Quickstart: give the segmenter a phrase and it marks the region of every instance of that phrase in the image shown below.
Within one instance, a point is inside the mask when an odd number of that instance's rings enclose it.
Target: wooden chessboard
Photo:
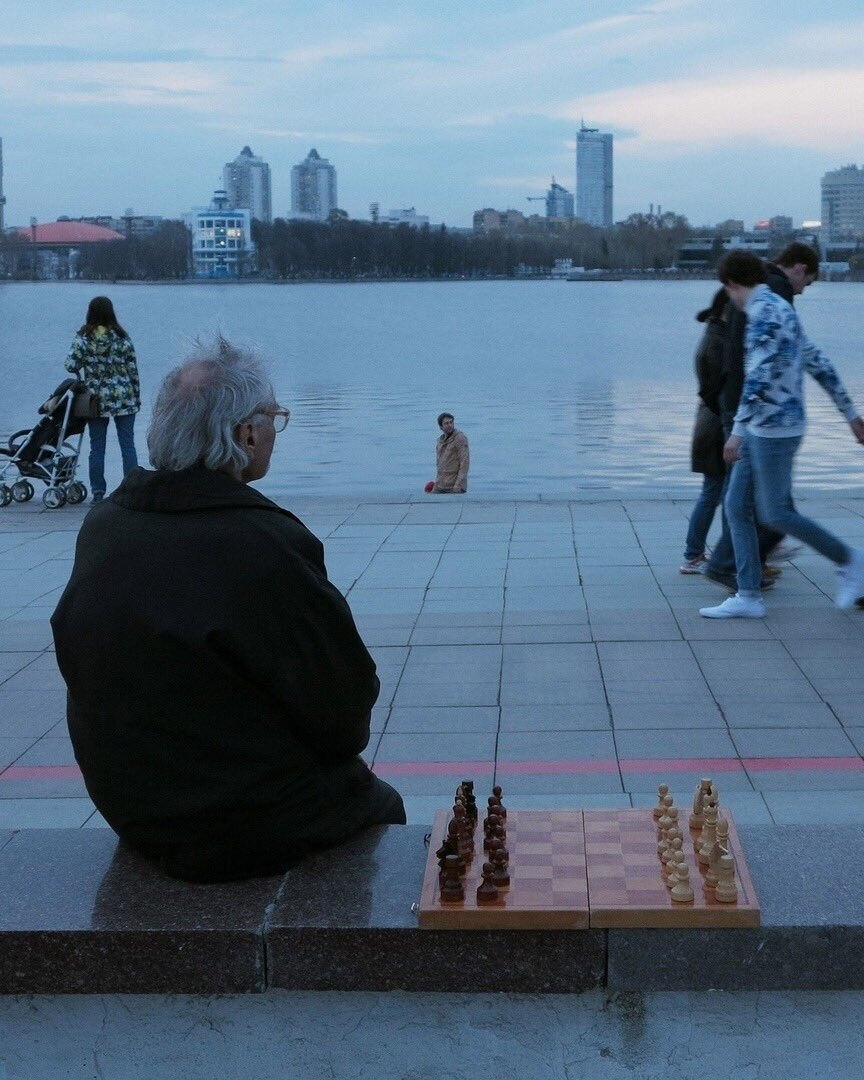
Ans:
[[[704,875],[696,859],[691,836],[685,834],[684,847],[695,900],[683,904],[673,901],[663,879],[656,848],[656,826],[650,809],[594,811],[508,811],[507,838],[511,884],[492,905],[478,905],[475,898],[482,865],[482,824],[475,833],[475,855],[465,875],[465,900],[455,903],[440,900],[436,852],[446,834],[450,811],[442,810],[435,816],[419,907],[419,926],[432,929],[523,929],[753,927],[760,925],[760,908],[731,813],[724,807],[722,811],[729,823],[729,850],[735,861],[739,900],[732,904],[719,903],[702,890]]]
[[[760,909],[736,828],[729,810],[724,807],[721,811],[729,824],[729,852],[735,860],[738,901],[732,904],[719,902],[703,890],[704,872],[699,865],[689,829],[685,834],[683,847],[695,899],[689,904],[672,901],[661,875],[657,849],[656,827],[650,809],[587,811],[583,813],[591,926],[596,928],[755,927],[760,925]],[[681,813],[686,826],[686,813]]]
[[[589,919],[583,824],[581,811],[508,811],[506,826],[511,884],[493,904],[478,905],[475,891],[480,883],[483,859],[483,829],[480,823],[475,832],[475,854],[465,874],[465,900],[455,903],[440,900],[439,869],[435,853],[446,835],[450,812],[443,810],[437,814],[432,832],[419,909],[419,925],[423,928],[446,929],[576,929],[589,927]]]

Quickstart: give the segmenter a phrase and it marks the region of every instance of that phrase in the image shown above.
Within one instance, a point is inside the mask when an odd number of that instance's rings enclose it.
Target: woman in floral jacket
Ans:
[[[134,442],[134,418],[140,407],[140,386],[134,347],[126,332],[117,321],[111,300],[107,297],[97,295],[89,304],[85,323],[75,336],[65,364],[68,371],[80,373],[80,378],[98,399],[100,417],[89,420],[90,449],[89,472],[93,501],[98,502],[104,497],[106,489],[104,466],[108,418],[114,416],[122,458],[124,476],[138,465]]]

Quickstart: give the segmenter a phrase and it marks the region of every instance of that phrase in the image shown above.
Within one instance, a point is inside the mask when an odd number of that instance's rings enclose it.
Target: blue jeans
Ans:
[[[107,416],[88,420],[90,443],[89,466],[90,487],[93,494],[105,494],[106,486],[104,467],[108,421]],[[135,414],[127,414],[114,417],[122,459],[124,477],[137,465],[137,456],[134,443],[134,430]]]
[[[716,477],[705,475],[700,494],[691,513],[685,544],[684,559],[691,560],[704,554],[707,535],[712,524],[717,506],[722,502],[724,483],[724,476]]]
[[[734,549],[739,593],[745,596],[759,597],[761,578],[761,563],[756,526],[756,517],[766,526],[801,540],[838,565],[846,565],[851,553],[847,545],[812,520],[798,513],[793,504],[791,490],[794,458],[802,437],[770,438],[746,435],[742,444],[740,460],[733,467],[725,504]]]

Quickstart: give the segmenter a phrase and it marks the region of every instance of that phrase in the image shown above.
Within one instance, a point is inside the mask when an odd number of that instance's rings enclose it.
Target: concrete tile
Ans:
[[[751,772],[750,776],[755,789],[766,792],[775,791],[843,791],[864,790],[864,770],[760,770]]]
[[[415,683],[435,683],[439,682],[456,684],[464,682],[499,682],[499,665],[492,663],[481,663],[475,664],[459,662],[419,666],[406,667],[401,677],[400,685],[406,687]]]
[[[478,644],[496,644],[500,641],[500,615],[496,624],[485,626],[457,625],[433,627],[425,626],[419,626],[414,629],[410,639],[412,645],[461,644],[467,645]]]
[[[565,705],[569,704],[580,705],[601,704],[605,703],[606,697],[600,680],[592,681],[585,680],[571,681],[562,681],[551,683],[538,682],[502,683],[500,698],[502,705]]]
[[[508,773],[506,766],[500,766],[496,772],[496,779],[503,786],[508,805],[515,805],[512,800],[518,795],[536,796],[598,793],[623,793],[618,773],[587,773],[545,774],[529,775]]]
[[[611,731],[557,731],[550,732],[537,731],[527,732],[502,731],[498,738],[498,760],[500,769],[507,770],[508,763],[526,761],[550,761],[615,760],[615,745]]]
[[[501,707],[501,715],[500,728],[501,732],[597,731],[609,730],[610,725],[607,705],[598,703],[589,705],[505,705]]]
[[[654,593],[657,588],[657,581],[650,567],[641,565],[633,566],[622,566],[596,565],[590,562],[583,565],[580,557],[581,576],[583,586],[591,587],[598,586],[617,586],[626,585],[632,587],[643,588]]]
[[[826,697],[826,701],[833,713],[837,715],[842,724],[848,726],[853,725],[864,725],[864,699],[860,695],[848,696],[831,694]]]
[[[663,767],[648,771],[631,768],[625,760],[622,765],[623,789],[633,795],[634,801],[638,793],[650,793],[656,798],[659,783],[663,782],[668,783],[672,791],[692,793],[705,773],[695,770],[684,771],[677,769],[673,772]],[[714,777],[720,792],[721,800],[727,799],[732,792],[754,791],[754,785],[743,768],[736,768],[732,771],[724,771]]]
[[[520,609],[505,606],[503,618],[503,627],[539,626],[543,627],[566,626],[588,626],[587,610],[583,605],[577,610],[566,609],[556,610],[538,608],[534,609],[530,608]]]
[[[767,791],[763,796],[776,824],[806,825],[864,825],[864,791],[845,791],[822,790],[818,791]]]
[[[20,758],[33,744],[35,740],[31,737],[8,738],[0,737],[0,771]]]
[[[693,641],[706,640],[710,641],[727,639],[736,640],[767,639],[775,638],[765,619],[712,619],[701,617],[697,611],[685,612],[676,610],[675,616],[683,638]],[[723,602],[724,596],[718,596],[717,603]]]
[[[435,683],[412,682],[399,687],[393,702],[395,706],[493,706],[499,704],[499,683],[495,682],[451,684],[441,682]]]
[[[796,728],[787,729],[767,728],[752,729],[736,728],[732,733],[732,738],[741,757],[745,758],[844,757],[852,756],[858,753],[845,732],[839,728]]]
[[[789,659],[789,654],[783,644],[775,639],[753,640],[721,640],[700,641],[692,641],[691,646],[693,653],[700,662],[723,661],[728,662],[730,671],[735,670],[741,661],[756,660],[770,666],[771,661],[783,661]]]
[[[610,705],[613,721],[613,725],[616,730],[650,729],[671,730],[694,728],[716,728],[725,730],[726,726],[723,716],[716,704],[708,698],[704,698],[698,702],[670,702],[654,703],[644,702],[614,703]]]
[[[2,798],[2,788],[0,788],[0,828],[29,829],[78,828],[93,814],[95,808],[89,798]]]
[[[66,711],[66,691],[51,690],[41,691],[12,691],[5,688],[0,688],[0,737],[15,737],[40,736],[44,734],[59,721],[65,719]]]
[[[694,728],[680,728],[671,731],[655,730],[616,730],[615,739],[618,755],[622,759],[675,758],[734,758],[738,756],[735,746],[727,731],[718,729]]]
[[[21,620],[14,622],[0,622],[0,654],[10,652],[14,653],[23,652],[32,653],[48,648],[53,642],[50,622],[43,619],[32,619],[27,621]]]
[[[491,666],[500,667],[502,655],[501,645],[495,644],[461,645],[437,644],[430,645],[416,644],[412,646],[406,665],[407,672],[419,667],[436,667],[442,664],[469,664],[479,669]]]
[[[665,659],[656,657],[651,659],[631,658],[618,660],[612,659],[605,659],[600,662],[604,678],[609,685],[621,682],[628,682],[639,679],[648,682],[674,682],[689,681],[704,682],[699,666],[693,657],[683,657]]]
[[[620,612],[592,610],[590,620],[592,635],[595,641],[620,641],[681,640],[681,632],[675,619],[668,611],[640,612]]]
[[[631,662],[657,660],[692,660],[691,646],[683,640],[667,641],[652,641],[599,641],[596,647],[602,666],[608,661],[626,661]]]
[[[376,765],[380,762],[443,762],[494,761],[496,737],[494,732],[475,732],[425,733],[421,735],[398,733],[385,733],[381,738],[375,757]]]
[[[77,764],[71,742],[68,737],[59,737],[47,736],[33,743],[29,747],[16,761],[16,765],[63,766]]]
[[[781,703],[785,702],[818,704],[821,700],[817,692],[804,680],[738,680],[709,680],[709,684],[721,708],[732,703],[747,703],[762,702]]]
[[[478,785],[478,789],[491,786],[495,763],[491,760],[480,765],[472,763],[470,774],[466,777],[460,763],[454,763],[452,769],[445,770],[442,762],[442,770],[431,774],[405,774],[393,772],[388,769],[388,763],[383,762],[373,770],[399,791],[402,796],[434,796],[441,801],[440,805],[444,808],[452,805],[456,787],[466,778],[474,778]]]
[[[490,706],[466,707],[395,707],[391,710],[387,730],[389,734],[407,733],[426,734],[474,732],[497,732],[499,720],[499,708]]]
[[[839,728],[839,721],[824,703],[770,702],[734,702],[723,705],[723,713],[730,728]]]
[[[627,704],[664,705],[672,703],[677,704],[692,704],[707,705],[714,704],[714,699],[705,683],[697,680],[683,680],[665,683],[648,683],[642,680],[620,680],[606,683],[606,693],[611,706]]]
[[[425,596],[425,590],[421,588],[411,589],[402,589],[392,588],[382,589],[360,588],[355,586],[348,595],[349,604],[353,612],[368,614],[416,614],[421,610]]]
[[[587,642],[591,641],[591,632],[587,621],[580,625],[519,625],[513,626],[503,625],[501,632],[501,639],[504,644],[519,643],[543,643]]]

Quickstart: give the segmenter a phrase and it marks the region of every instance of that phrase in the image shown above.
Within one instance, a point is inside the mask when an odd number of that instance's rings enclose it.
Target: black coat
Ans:
[[[718,318],[710,318],[707,323],[704,334],[697,349],[694,362],[698,382],[700,402],[696,414],[691,449],[691,470],[712,477],[723,477],[725,470],[723,455],[724,434],[721,420],[719,399],[724,383],[724,355],[726,339],[726,322]]]
[[[725,381],[720,397],[721,415],[726,429],[731,430],[732,422],[739,405],[745,376],[744,364],[745,346],[746,314],[729,304],[727,308],[728,313],[727,336],[724,361]],[[771,289],[789,303],[794,305],[794,292],[788,277],[778,266],[768,263],[767,268],[768,274],[767,283]]]
[[[228,474],[196,468],[177,473],[133,470],[113,496],[89,512],[79,533],[72,575],[52,619],[58,663],[68,688],[68,723],[75,754],[93,802],[121,837],[152,856],[200,851],[205,864],[242,859],[242,851],[278,838],[282,857],[343,840],[365,825],[378,781],[358,756],[369,740],[371,710],[380,689],[375,666],[356,629],[348,604],[327,578],[321,544],[296,517]]]

